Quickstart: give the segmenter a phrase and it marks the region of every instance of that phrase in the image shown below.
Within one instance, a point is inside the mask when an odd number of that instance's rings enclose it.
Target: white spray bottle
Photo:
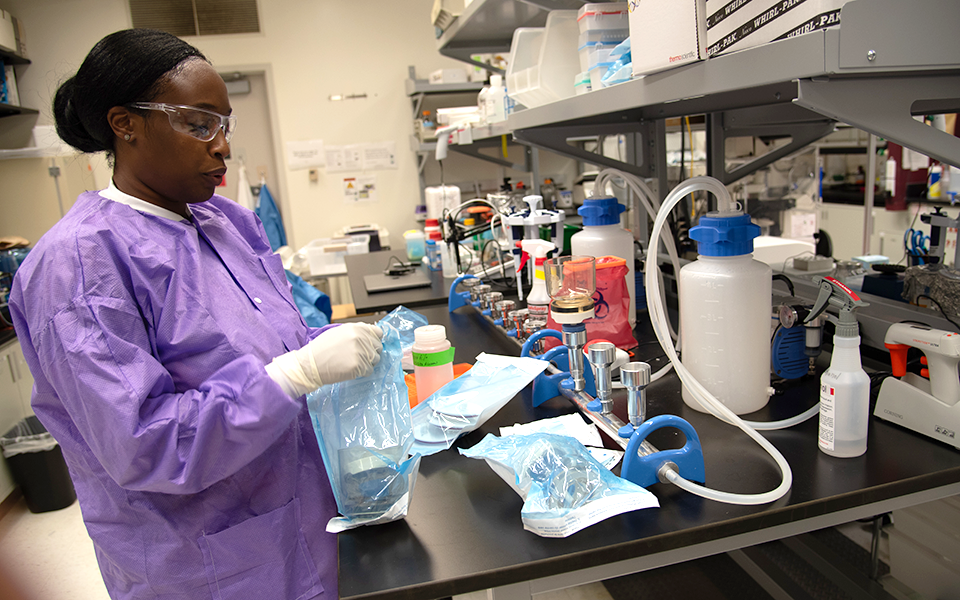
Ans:
[[[530,318],[537,318],[546,321],[549,315],[550,296],[547,291],[545,282],[544,265],[548,253],[556,249],[555,244],[549,241],[537,239],[526,239],[521,241],[521,249],[534,259],[534,275],[531,290],[525,299]]]
[[[839,309],[839,318],[828,314],[826,318],[836,325],[830,367],[821,377],[820,400],[820,418],[818,440],[820,450],[829,455],[844,458],[859,456],[866,452],[869,416],[869,377],[863,369],[861,362],[858,326],[854,310],[869,305],[841,282],[831,277],[820,277],[814,279],[820,285],[820,292],[814,305],[804,322],[808,322],[820,315],[830,305]]]

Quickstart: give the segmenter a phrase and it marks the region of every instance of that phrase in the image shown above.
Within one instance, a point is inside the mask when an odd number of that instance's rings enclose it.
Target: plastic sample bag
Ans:
[[[571,437],[540,433],[532,435],[514,435],[501,439],[489,433],[480,443],[469,449],[461,449],[460,453],[467,457],[484,459],[499,476],[519,494],[524,501],[521,516],[524,528],[542,537],[567,537],[589,526],[618,514],[646,508],[659,507],[658,499],[645,489],[629,481],[617,477],[592,458],[583,445]]]
[[[403,353],[403,358],[402,365],[404,370],[411,371],[415,368],[412,359],[412,347],[414,343],[414,330],[419,327],[429,325],[428,320],[422,315],[401,305],[386,315],[379,323],[386,323],[394,327],[399,333],[401,346]]]
[[[401,365],[402,352],[399,331],[383,320],[378,323],[384,333],[382,358],[370,376],[321,387],[307,396],[307,402],[328,476],[342,517],[331,518],[326,531],[334,533],[363,525],[384,523],[405,517],[418,471],[420,455],[408,459],[414,439],[407,390]]]
[[[459,436],[479,428],[548,366],[546,362],[537,359],[512,357],[482,353],[477,358],[476,364],[467,372],[442,387],[412,410],[412,416],[415,441],[412,451],[425,456],[448,449]]]

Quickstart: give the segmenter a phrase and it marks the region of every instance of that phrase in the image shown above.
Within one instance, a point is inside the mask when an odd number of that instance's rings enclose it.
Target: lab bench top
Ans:
[[[522,500],[484,461],[462,457],[456,449],[474,446],[488,433],[500,434],[498,428],[574,412],[573,404],[559,396],[534,409],[529,385],[480,429],[460,438],[452,449],[423,458],[407,517],[401,521],[339,533],[339,589],[342,600],[426,600],[497,587],[520,597],[711,555],[856,520],[960,492],[960,451],[871,416],[867,452],[859,458],[837,459],[818,451],[816,417],[790,429],[761,433],[785,455],[793,471],[793,485],[787,495],[774,503],[757,506],[730,505],[702,499],[666,483],[650,486],[662,506],[615,516],[562,539],[541,538],[523,528],[520,516]],[[687,407],[682,401],[680,382],[672,372],[647,387],[647,415],[678,414],[695,426],[704,448],[707,487],[742,493],[761,493],[778,487],[781,475],[773,460],[740,430]],[[518,355],[518,346],[470,306],[449,314],[444,306],[418,309],[432,323],[445,325],[459,362],[472,361],[479,352]],[[772,399],[766,408],[743,418],[758,421],[778,420],[798,414],[818,401],[818,378],[802,381]],[[666,361],[653,337],[641,339],[636,360],[647,360],[656,372]],[[648,438],[660,449],[681,447],[683,434],[662,428]],[[615,389],[615,413],[626,421],[626,392]],[[829,358],[821,356],[820,372],[826,368]]]
[[[359,314],[391,310],[401,304],[409,308],[445,304],[449,293],[449,286],[454,279],[444,279],[440,271],[428,271],[432,284],[428,287],[414,288],[385,292],[367,293],[364,283],[364,276],[383,272],[389,262],[398,262],[390,258],[394,257],[402,262],[406,262],[407,258],[404,249],[388,250],[345,256],[347,275],[356,312]]]
[[[390,262],[407,261],[405,250],[389,250],[344,256],[348,279],[355,308],[357,314],[372,313],[380,311],[389,311],[401,305],[411,308],[440,305],[446,305],[450,286],[455,279],[444,278],[441,271],[425,271],[430,275],[431,285],[427,287],[414,288],[383,292],[367,293],[364,283],[364,276],[372,274],[382,273]],[[505,293],[505,297],[510,297],[510,293]],[[398,260],[390,260],[393,256]]]

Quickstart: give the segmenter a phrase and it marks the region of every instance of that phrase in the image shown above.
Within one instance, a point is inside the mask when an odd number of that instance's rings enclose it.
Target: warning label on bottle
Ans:
[[[820,397],[819,434],[818,433],[820,447],[830,451],[834,450],[835,428],[835,407],[836,391],[834,387],[829,385],[821,384]]]

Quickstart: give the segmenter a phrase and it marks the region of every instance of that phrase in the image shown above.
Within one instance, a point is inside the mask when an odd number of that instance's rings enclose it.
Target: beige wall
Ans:
[[[411,105],[403,90],[408,65],[415,65],[422,77],[438,68],[460,64],[437,53],[433,27],[428,20],[433,0],[353,0],[349,2],[329,0],[260,0],[261,33],[187,39],[203,51],[220,71],[265,70],[278,157],[279,189],[273,191],[280,204],[291,245],[298,247],[315,238],[329,236],[336,228],[355,223],[376,222],[389,229],[395,246],[404,230],[415,226],[413,212],[420,199],[415,158],[408,140],[413,131]],[[20,69],[21,103],[40,110],[39,124],[50,124],[49,102],[59,82],[76,70],[86,53],[104,35],[130,26],[129,8],[124,0],[0,0],[0,7],[24,20],[31,65]],[[399,169],[376,172],[380,201],[347,206],[341,199],[341,177],[321,171],[318,183],[310,183],[307,171],[288,171],[283,150],[287,141],[319,139],[330,145],[386,141],[396,142]],[[49,159],[0,161],[0,235],[17,234],[29,237],[52,226],[59,213],[49,211],[51,180],[45,173]],[[366,100],[331,102],[327,99],[331,94],[367,93]],[[84,184],[64,190],[65,203],[70,204]],[[488,173],[484,178],[496,178],[496,168],[477,163]],[[27,200],[39,206],[25,209],[15,206]],[[15,194],[7,184],[11,177],[18,181]],[[25,214],[29,225],[19,219]]]

